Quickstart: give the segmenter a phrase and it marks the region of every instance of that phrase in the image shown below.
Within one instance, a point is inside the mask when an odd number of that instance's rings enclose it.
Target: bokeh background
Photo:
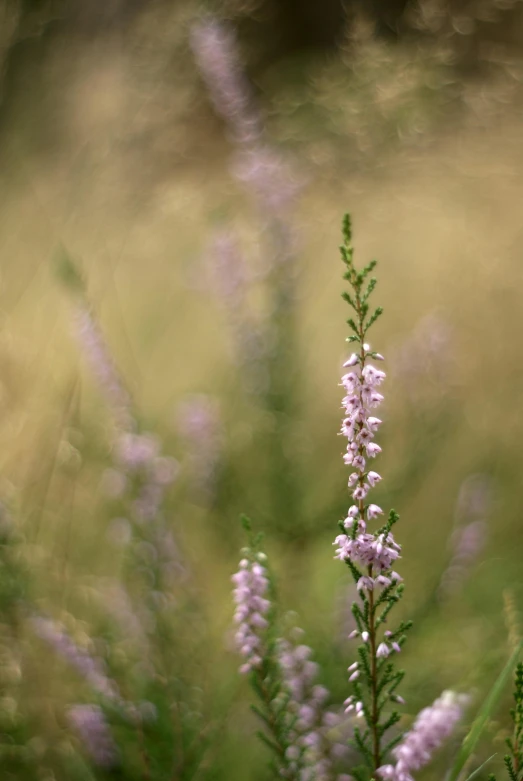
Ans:
[[[401,610],[416,623],[402,662],[407,670],[405,722],[447,687],[470,693],[478,704],[518,639],[521,578],[522,367],[523,3],[519,0],[300,0],[231,0],[204,6],[192,0],[0,0],[0,402],[2,533],[0,703],[2,778],[50,781],[102,778],[260,780],[270,777],[232,642],[230,583],[244,539],[238,516],[244,511],[264,535],[283,611],[295,610],[335,703],[345,700],[352,592],[348,572],[334,559],[331,544],[349,502],[338,431],[340,414],[339,374],[347,335],[338,248],[342,213],[351,211],[358,262],[379,258],[376,302],[385,308],[371,342],[388,360],[378,504],[399,510],[406,594]],[[170,618],[124,624],[123,584],[139,600],[151,585],[147,551],[126,516],[114,418],[76,319],[87,301],[131,397],[138,426],[155,437],[174,476],[164,501],[165,526],[176,542],[177,575],[164,587]],[[97,769],[67,715],[72,705],[94,701],[84,677],[35,632],[35,616],[59,622],[77,647],[102,659],[128,698],[152,702],[161,716],[130,730],[109,712],[123,764]],[[210,14],[236,33],[240,66],[263,134],[263,162],[242,159],[242,141],[216,108],[193,41],[194,29]],[[477,764],[498,751],[483,777],[500,762],[507,720],[501,709],[476,753]],[[141,636],[154,637],[153,673],[145,669]],[[426,778],[439,777],[453,746]],[[271,193],[258,192],[265,172]]]

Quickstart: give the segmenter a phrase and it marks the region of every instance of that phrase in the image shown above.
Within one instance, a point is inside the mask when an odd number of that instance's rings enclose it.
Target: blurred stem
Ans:
[[[145,741],[143,729],[142,724],[138,717],[137,724],[137,729],[139,746],[139,750],[143,765],[143,777],[144,781],[150,781],[151,777],[150,764],[149,759],[145,745]]]
[[[285,222],[279,219],[273,219],[270,224],[269,233],[271,237],[269,252],[272,259],[269,280],[272,310],[271,315],[270,342],[268,346],[268,385],[265,403],[273,418],[274,426],[270,436],[269,453],[271,497],[271,513],[275,522],[293,539],[302,527],[299,506],[299,496],[293,456],[286,447],[292,439],[290,428],[296,415],[295,356],[295,315],[293,273],[294,263],[291,253],[289,232]]]

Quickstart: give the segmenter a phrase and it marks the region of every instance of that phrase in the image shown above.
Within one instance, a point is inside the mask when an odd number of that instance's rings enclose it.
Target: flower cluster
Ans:
[[[236,140],[246,144],[257,140],[261,134],[261,120],[258,111],[254,108],[249,85],[241,67],[233,30],[209,15],[193,25],[191,32],[191,46],[201,73],[208,87],[210,96],[216,111],[227,123]]]
[[[402,579],[391,569],[399,555],[400,547],[389,530],[377,534],[367,533],[367,522],[383,514],[382,508],[373,503],[364,504],[368,493],[382,478],[377,472],[368,468],[368,460],[381,452],[381,447],[373,440],[381,422],[372,412],[384,398],[378,390],[385,377],[385,373],[368,362],[369,357],[383,361],[383,356],[372,352],[368,344],[363,343],[359,354],[353,353],[343,366],[351,370],[344,374],[341,383],[346,393],[343,399],[344,418],[341,428],[341,434],[349,439],[343,461],[354,469],[349,478],[348,483],[354,501],[343,524],[347,532],[338,536],[334,542],[337,546],[336,557],[342,560],[353,562],[356,566],[364,568],[366,573],[358,579],[357,588],[370,591],[377,587],[385,587]]]
[[[122,700],[115,683],[108,677],[103,661],[93,656],[84,649],[79,647],[67,633],[62,625],[42,616],[33,616],[32,621],[32,626],[37,635],[46,642],[65,660],[80,673],[93,689],[108,699],[120,703]]]
[[[134,429],[135,423],[132,412],[132,403],[130,395],[121,379],[119,374],[94,315],[86,301],[82,300],[76,307],[74,314],[74,325],[78,340],[103,393],[104,393],[115,420],[117,427],[125,431]]]
[[[177,410],[177,427],[184,441],[190,481],[195,495],[200,503],[209,504],[213,501],[223,446],[219,405],[216,398],[202,394],[196,394],[187,397],[181,402]]]
[[[113,740],[102,710],[99,706],[91,704],[77,704],[68,709],[69,720],[81,738],[87,752],[95,764],[104,769],[109,769],[117,763],[118,756],[116,746]]]
[[[159,442],[153,435],[146,433],[125,433],[118,438],[115,450],[115,470],[110,473],[115,478],[115,486],[119,485],[120,489],[118,493],[114,490],[113,495],[123,494],[131,488],[132,484],[138,485],[139,489],[130,509],[134,521],[140,524],[154,520],[158,515],[167,489],[173,482],[178,474],[179,466],[175,459],[161,455]]]
[[[328,732],[339,725],[340,718],[337,713],[324,709],[330,692],[323,686],[317,684],[319,665],[311,660],[312,650],[304,644],[297,645],[286,639],[280,639],[278,646],[278,658],[285,686],[290,696],[288,708],[293,717],[289,737],[290,744],[286,752],[291,772],[297,770],[301,767],[299,775],[300,781],[333,781],[337,778],[336,767],[338,760],[347,753],[347,746],[329,739]],[[293,628],[293,639],[302,634],[302,630]]]
[[[164,508],[167,491],[178,476],[179,464],[175,459],[161,454],[159,440],[149,432],[138,433],[124,432],[117,438],[113,452],[113,466],[104,473],[104,485],[106,492],[111,498],[120,502],[120,515],[112,520],[109,529],[111,539],[115,542],[129,546],[132,559],[144,574],[152,587],[151,594],[163,591],[168,598],[185,571],[175,538],[165,516]],[[148,620],[144,613],[141,619],[148,623],[155,622],[151,614]],[[146,614],[151,606],[142,606]]]
[[[267,617],[271,604],[267,597],[269,582],[265,567],[253,557],[241,559],[239,566],[239,571],[231,577],[235,586],[233,593],[236,609],[234,619],[238,627],[235,637],[237,647],[240,654],[246,660],[240,668],[240,672],[247,673],[259,667],[262,663],[265,652],[265,641],[264,634],[269,625]],[[264,554],[257,554],[259,559]]]
[[[377,772],[385,781],[413,781],[412,771],[418,770],[430,761],[435,751],[452,733],[457,722],[462,718],[463,710],[468,698],[450,691],[445,691],[432,705],[422,710],[417,717],[412,729],[406,734],[400,744],[395,747],[392,752],[397,761],[395,765],[385,765],[380,767]]]
[[[234,32],[226,24],[211,17],[207,17],[194,24],[191,33],[191,45],[201,74],[205,82],[216,112],[223,118],[239,150],[233,170],[235,177],[249,187],[263,210],[277,217],[279,211],[291,204],[303,186],[302,177],[296,177],[277,151],[263,141],[264,130],[262,115],[255,103],[249,83],[244,75]]]

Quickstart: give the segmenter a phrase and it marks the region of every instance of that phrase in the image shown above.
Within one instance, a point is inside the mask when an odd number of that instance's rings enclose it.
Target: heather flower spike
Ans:
[[[131,396],[116,366],[87,295],[85,280],[80,269],[64,247],[61,247],[55,261],[57,274],[72,295],[73,307],[72,317],[75,336],[107,402],[119,432],[134,431],[136,427]]]
[[[117,749],[104,716],[103,710],[98,705],[78,704],[69,708],[68,715],[70,722],[82,740],[87,753],[95,764],[102,769],[109,770],[118,763],[118,756]]]
[[[270,597],[271,586],[266,566],[267,556],[259,549],[261,538],[252,534],[250,520],[244,516],[241,521],[249,537],[249,545],[243,549],[238,571],[232,577],[234,587],[233,596],[236,607],[234,618],[236,625],[235,644],[243,661],[239,672],[249,674],[251,685],[260,702],[260,707],[253,706],[254,711],[265,725],[269,734],[258,732],[259,737],[274,751],[277,771],[282,777],[298,780],[298,775],[293,769],[296,763],[294,752],[290,751],[289,726],[286,716],[289,696],[284,689],[281,670],[278,660],[279,653],[277,640],[274,635],[274,609]],[[301,755],[300,749],[297,756]]]
[[[303,632],[295,626],[285,639],[278,633],[270,579],[267,568],[267,556],[259,549],[261,537],[252,535],[250,521],[244,517],[243,524],[249,535],[249,546],[243,549],[238,572],[232,576],[234,587],[233,596],[236,607],[234,619],[237,626],[235,644],[243,661],[239,672],[249,675],[252,687],[261,705],[253,709],[265,726],[265,731],[257,733],[260,739],[274,751],[274,768],[278,776],[295,781],[344,781],[337,771],[339,760],[347,750],[341,743],[332,741],[328,733],[340,724],[340,715],[325,708],[330,692],[317,682],[319,667],[311,658],[312,650],[301,642]],[[361,707],[359,702],[356,706],[358,713]]]
[[[370,524],[377,523],[384,510],[368,495],[382,479],[374,467],[375,460],[382,451],[375,439],[382,421],[375,414],[383,399],[380,389],[385,378],[385,372],[374,365],[373,360],[383,360],[383,356],[373,351],[368,341],[368,331],[382,313],[382,308],[370,309],[370,298],[376,285],[376,279],[369,276],[377,263],[374,260],[360,271],[354,267],[350,217],[346,214],[343,224],[344,242],[340,249],[346,269],[344,277],[351,289],[342,295],[354,313],[347,321],[352,332],[348,339],[354,350],[343,365],[344,371],[341,381],[344,390],[341,434],[348,439],[343,461],[350,467],[349,487],[352,503],[346,520],[340,523],[342,533],[335,539],[336,557],[348,564],[361,599],[352,606],[359,636],[363,642],[358,649],[358,662],[349,667],[349,681],[353,692],[348,700],[348,712],[354,706],[357,716],[363,718],[364,728],[354,727],[354,743],[370,767],[372,777],[383,764],[388,748],[384,743],[386,734],[401,718],[391,705],[402,700],[395,692],[405,673],[394,667],[394,658],[400,651],[411,622],[403,622],[391,630],[383,631],[389,624],[389,613],[402,595],[402,579],[394,569],[402,551],[391,531],[399,516],[391,509],[385,524],[376,529],[369,529]],[[357,768],[353,776],[367,778],[366,771]]]
[[[384,765],[377,770],[378,776],[385,781],[414,781],[411,771],[417,771],[431,760],[434,753],[451,734],[457,722],[462,718],[464,706],[468,699],[465,695],[459,695],[451,691],[445,691],[432,705],[422,710],[417,717],[412,728],[392,751],[396,761],[395,765]]]

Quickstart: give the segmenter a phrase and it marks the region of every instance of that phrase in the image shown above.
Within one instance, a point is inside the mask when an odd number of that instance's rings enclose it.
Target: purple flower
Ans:
[[[45,641],[65,660],[78,671],[83,678],[97,691],[108,699],[122,703],[122,699],[115,684],[107,675],[103,661],[93,656],[78,646],[66,632],[64,627],[60,624],[42,616],[34,616],[31,621],[34,630],[39,637]]]
[[[132,405],[131,398],[117,370],[98,325],[92,312],[84,302],[76,307],[74,314],[74,323],[77,337],[84,353],[113,413],[116,424],[123,431],[135,429],[135,422],[132,413]]]
[[[217,469],[222,451],[222,434],[219,407],[215,398],[203,394],[196,394],[188,397],[182,401],[177,410],[177,427],[184,439],[185,447],[189,464],[189,473],[196,494],[208,501],[212,499],[215,487]]]
[[[240,672],[247,673],[261,665],[266,652],[265,641],[265,631],[268,627],[268,622],[266,617],[272,603],[266,598],[269,584],[265,568],[257,561],[245,558],[240,561],[239,570],[232,578],[235,587],[233,592],[236,609],[234,619],[238,626],[235,637],[236,645],[240,655],[244,657],[245,662],[240,668]]]
[[[117,763],[118,758],[117,749],[112,737],[101,708],[97,705],[79,704],[69,708],[68,713],[69,720],[81,738],[87,752],[95,764],[104,769],[109,769]]]
[[[310,660],[312,650],[306,645],[296,645],[288,639],[280,639],[278,643],[278,656],[284,683],[289,693],[290,697],[287,707],[292,716],[292,726],[289,734],[290,750],[286,757],[291,760],[291,768],[299,779],[307,777],[309,772],[314,779],[333,779],[335,762],[340,746],[329,739],[327,731],[338,726],[340,722],[340,715],[324,708],[330,692],[324,687],[316,683],[319,666]],[[293,640],[302,635],[302,630],[295,628],[292,633]]]
[[[262,130],[261,119],[253,104],[250,86],[244,75],[233,30],[225,24],[209,16],[194,24],[191,31],[191,46],[201,73],[216,111],[223,118],[234,137],[241,143],[252,143],[260,138]]]
[[[457,722],[462,718],[464,706],[468,698],[450,691],[445,691],[432,705],[422,710],[417,717],[412,729],[405,735],[402,741],[392,752],[396,760],[396,764],[383,766],[376,771],[382,778],[388,781],[413,781],[412,772],[420,769],[430,761],[435,751],[452,733]]]

